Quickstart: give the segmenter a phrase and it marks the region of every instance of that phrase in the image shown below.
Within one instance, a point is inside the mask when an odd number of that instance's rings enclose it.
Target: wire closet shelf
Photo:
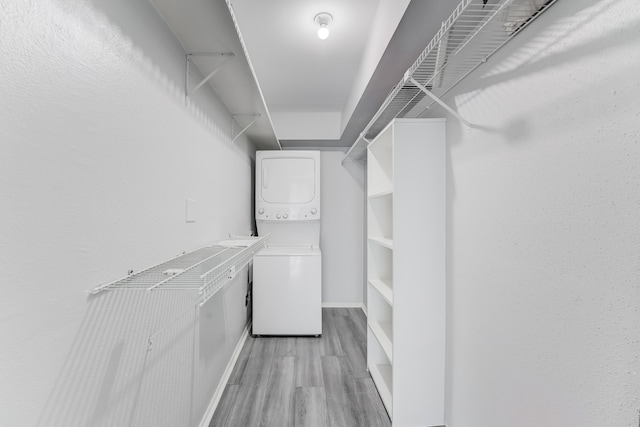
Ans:
[[[94,288],[90,293],[94,294],[109,290],[145,290],[149,292],[157,290],[197,290],[199,294],[199,302],[201,306],[210,299],[235,277],[237,271],[244,267],[252,260],[255,253],[267,244],[268,236],[262,237],[237,237],[232,240],[226,240],[185,254],[114,281]]]
[[[447,19],[441,25],[440,29],[404,75],[401,81],[393,87],[378,110],[346,154],[342,161],[359,159],[365,156],[367,145],[395,118],[420,118],[434,103],[438,103],[470,127],[471,125],[440,100],[449,91],[528,25],[558,0],[462,0]]]

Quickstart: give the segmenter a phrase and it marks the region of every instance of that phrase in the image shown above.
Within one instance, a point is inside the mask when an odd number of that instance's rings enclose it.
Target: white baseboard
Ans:
[[[363,308],[364,305],[361,303],[322,303],[322,307],[325,308]]]
[[[322,306],[324,308],[360,308],[364,313],[366,317],[368,315],[366,306],[362,303],[323,303]]]
[[[199,427],[208,427],[218,405],[234,367],[238,359],[242,349],[251,329],[251,322],[245,328],[233,352],[229,362],[226,367],[222,377],[215,392],[199,425]]]

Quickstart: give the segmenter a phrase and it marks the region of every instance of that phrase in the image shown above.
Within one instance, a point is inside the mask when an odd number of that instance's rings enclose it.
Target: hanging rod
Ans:
[[[405,73],[401,81],[393,87],[376,113],[347,152],[342,162],[362,157],[370,140],[373,140],[395,117],[412,118],[420,117],[435,102],[457,117],[466,125],[472,127],[470,123],[441,100],[444,96],[474,70],[489,59],[492,55],[556,2],[558,0],[462,0],[443,23],[436,34],[413,64]]]

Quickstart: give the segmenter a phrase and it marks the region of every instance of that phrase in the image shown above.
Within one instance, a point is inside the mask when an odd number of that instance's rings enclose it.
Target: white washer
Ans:
[[[320,227],[320,151],[257,151],[256,156],[256,222],[259,236],[269,235],[269,246],[254,254],[253,269],[253,288],[252,309],[253,317],[252,334],[257,335],[322,335],[322,314],[321,253],[319,245]]]
[[[272,246],[264,249],[254,256],[253,267],[254,271],[253,302],[253,326],[252,331],[254,335],[322,335],[321,294],[321,253],[319,246]]]

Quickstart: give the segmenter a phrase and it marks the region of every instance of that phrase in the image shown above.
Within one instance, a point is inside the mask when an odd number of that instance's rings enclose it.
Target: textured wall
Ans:
[[[448,313],[447,424],[454,427],[569,426],[639,426],[640,396],[640,97],[640,10],[635,0],[560,1],[446,98],[463,116],[481,127],[469,131],[451,116],[448,122],[449,162],[448,197]]]
[[[99,425],[107,420],[126,426],[112,417],[114,409],[121,410],[118,385],[127,386],[126,397],[136,395],[136,386],[154,390],[172,389],[172,374],[186,369],[182,358],[194,354],[194,317],[177,340],[169,341],[169,353],[179,355],[162,365],[167,376],[151,377],[155,382],[140,383],[141,371],[134,372],[138,363],[125,358],[141,356],[128,346],[136,336],[145,336],[162,324],[158,311],[167,319],[182,316],[184,300],[148,300],[136,307],[87,298],[86,290],[124,275],[130,269],[137,270],[232,234],[247,234],[251,229],[251,150],[242,142],[232,145],[227,134],[231,116],[214,97],[204,91],[191,107],[185,107],[182,95],[184,52],[148,2],[94,2],[87,0],[11,0],[0,3],[0,274],[0,334],[2,338],[0,357],[0,425],[34,425],[41,415],[55,416],[62,425]],[[104,371],[89,370],[63,389],[69,396],[67,407],[45,412],[44,408],[65,381],[71,381],[68,365],[88,348],[90,357],[105,357]],[[211,396],[178,395],[183,409],[162,419],[166,425],[185,425],[185,415],[196,420]],[[96,316],[110,316],[123,310],[118,321],[148,310],[151,316],[92,330]],[[204,337],[200,343],[208,352],[197,361],[202,369],[212,370],[210,348],[219,337]],[[89,391],[97,403],[81,417],[72,403]],[[196,223],[185,223],[185,198],[196,199]],[[88,347],[87,334],[100,333],[99,345]],[[107,374],[113,371],[131,380]],[[147,322],[145,332],[136,329]],[[125,411],[132,418],[137,412]]]

